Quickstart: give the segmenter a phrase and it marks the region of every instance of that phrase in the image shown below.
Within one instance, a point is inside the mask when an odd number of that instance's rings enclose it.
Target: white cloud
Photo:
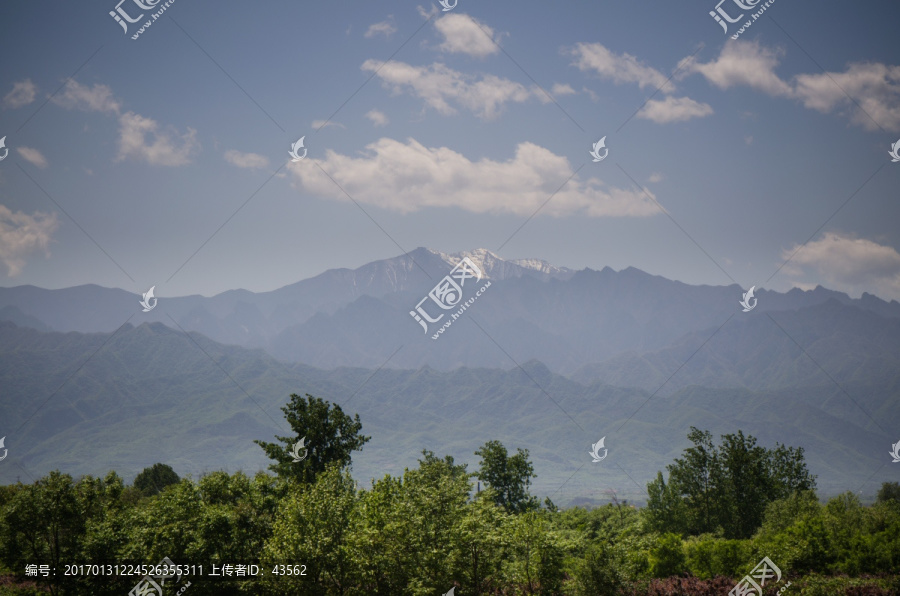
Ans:
[[[364,115],[376,126],[384,126],[388,124],[389,120],[387,116],[382,112],[376,109],[372,109]]]
[[[36,167],[45,168],[47,167],[48,163],[46,159],[39,150],[22,146],[24,147],[17,147],[17,151],[21,157]]]
[[[13,88],[9,93],[4,96],[2,102],[4,107],[13,109],[25,106],[31,103],[35,100],[37,90],[36,85],[29,79],[14,83]]]
[[[314,120],[312,123],[312,128],[318,130],[330,126],[334,126],[346,129],[346,128],[343,124],[330,120]]]
[[[371,38],[377,35],[383,35],[387,38],[389,38],[397,31],[397,27],[395,26],[393,16],[389,16],[387,20],[370,25],[365,34],[364,35],[365,38]]]
[[[900,66],[889,66],[878,63],[850,64],[844,72],[833,72],[813,74],[802,74],[795,77],[795,95],[808,108],[827,113],[839,107],[843,107],[850,111],[850,120],[868,130],[878,130],[880,125],[895,131],[900,129]],[[858,106],[849,99],[848,94],[860,105]]]
[[[780,53],[763,47],[757,42],[739,42],[727,42],[718,58],[708,63],[691,65],[687,70],[702,74],[712,84],[722,89],[738,86],[748,86],[773,96],[796,98],[806,107],[826,114],[838,109],[844,109],[852,122],[868,130],[878,130],[880,125],[895,131],[900,129],[900,66],[891,66],[880,63],[852,63],[842,72],[833,72],[795,75],[789,83],[783,80],[774,72],[779,63]]]
[[[649,177],[648,182],[651,183],[656,183],[661,182],[664,178],[662,174],[657,172],[653,172]]]
[[[265,169],[269,167],[269,161],[265,156],[254,153],[244,153],[234,150],[230,150],[224,153],[225,160],[233,165],[241,168],[258,169]]]
[[[578,43],[574,48],[566,51],[576,58],[574,65],[584,72],[592,72],[612,81],[617,84],[626,83],[637,83],[640,88],[649,87],[660,88],[667,82],[667,77],[657,70],[641,63],[633,56],[627,53],[615,54],[599,43]]]
[[[507,102],[524,102],[536,94],[519,83],[492,75],[485,75],[478,77],[463,74],[439,63],[426,67],[417,67],[402,62],[392,61],[382,67],[382,61],[369,59],[360,67],[364,70],[375,72],[385,85],[395,93],[400,93],[405,90],[422,99],[430,106],[445,116],[456,113],[454,104],[466,108],[482,119],[495,119]]]
[[[782,80],[774,73],[779,61],[779,53],[762,47],[758,42],[747,42],[737,41],[726,43],[718,57],[708,63],[695,63],[688,66],[686,71],[700,73],[712,84],[721,89],[728,89],[735,86],[747,86],[774,96],[785,96],[790,97],[793,93],[789,84]]]
[[[893,247],[879,244],[870,240],[852,237],[829,231],[820,239],[806,244],[793,257],[785,269],[789,274],[798,275],[804,271],[804,267],[810,268],[838,289],[849,293],[856,294],[866,291],[890,298],[900,298],[900,254]],[[782,259],[787,259],[798,249],[797,245],[782,251]]]
[[[514,157],[502,162],[484,158],[476,162],[446,147],[428,148],[411,138],[405,143],[387,138],[382,138],[366,147],[366,155],[353,157],[328,150],[324,159],[317,162],[322,169],[305,164],[287,164],[298,185],[312,194],[343,201],[349,200],[323,171],[327,172],[358,202],[406,214],[430,207],[458,208],[475,213],[507,213],[530,217],[549,197],[554,196],[539,213],[554,216],[584,215],[593,217],[648,216],[660,214],[656,203],[639,190],[610,187],[599,179],[574,177],[557,192],[560,185],[573,174],[569,160],[531,142],[517,144]]]
[[[107,85],[99,84],[89,87],[82,85],[73,79],[69,79],[62,92],[54,97],[52,101],[58,105],[68,109],[76,109],[88,111],[119,113],[122,104],[113,97],[112,91]]]
[[[127,112],[119,117],[120,131],[118,161],[128,158],[144,161],[152,165],[175,166],[185,165],[189,163],[192,155],[199,147],[196,137],[196,130],[189,128],[187,133],[179,136],[177,132],[170,130],[161,131],[157,122],[153,120],[131,112]],[[151,143],[147,138],[148,134],[154,138]]]
[[[443,51],[451,53],[463,53],[473,57],[481,58],[498,52],[499,48],[494,41],[495,37],[493,29],[485,24],[479,22],[467,15],[451,13],[435,21],[435,27],[444,39],[438,48]]]
[[[713,113],[712,107],[707,104],[698,102],[687,97],[678,98],[669,96],[661,100],[649,100],[636,116],[661,124],[688,120],[694,118],[704,117]]]
[[[555,96],[560,96],[576,94],[577,93],[570,85],[557,83],[553,85],[551,90],[551,94]]]
[[[4,205],[0,205],[0,259],[6,267],[8,276],[13,277],[20,274],[25,264],[25,256],[37,250],[43,251],[45,255],[49,256],[49,246],[53,233],[59,228],[56,213],[35,212],[31,215],[19,211],[14,213]]]

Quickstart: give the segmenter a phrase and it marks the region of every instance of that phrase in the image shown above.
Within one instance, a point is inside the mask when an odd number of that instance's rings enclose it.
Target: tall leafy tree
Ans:
[[[360,450],[371,438],[360,434],[362,426],[358,414],[352,418],[343,412],[340,406],[307,394],[303,397],[291,393],[289,404],[281,408],[295,436],[275,436],[282,444],[255,441],[275,463],[269,466],[279,477],[307,484],[314,482],[317,475],[323,472],[333,463],[342,468],[351,464],[351,452]],[[293,453],[294,445],[304,439],[304,450],[298,452],[303,461],[296,462]]]
[[[710,433],[692,427],[688,437],[694,445],[684,450],[684,455],[668,466],[669,482],[665,483],[660,473],[655,481],[648,484],[648,521],[656,531],[694,535],[720,532],[729,538],[749,538],[762,525],[767,505],[773,501],[815,488],[815,477],[807,471],[802,448],[796,449],[777,444],[774,450],[757,445],[757,439],[741,432],[723,435],[719,446],[713,445]]]
[[[157,463],[152,466],[144,469],[135,477],[134,484],[135,489],[139,490],[144,496],[150,496],[158,494],[166,487],[178,483],[180,479],[177,473],[169,465],[161,463]]]
[[[493,490],[496,503],[510,513],[522,513],[538,509],[539,503],[537,498],[529,494],[528,489],[531,483],[531,479],[536,477],[533,466],[528,457],[528,450],[519,448],[515,455],[510,456],[506,448],[500,441],[492,440],[484,444],[475,454],[481,457],[480,467],[476,475],[478,479],[487,483]]]
[[[689,518],[684,520],[687,532],[693,534],[707,533],[715,531],[715,485],[720,467],[718,450],[714,447],[711,433],[691,427],[688,437],[694,446],[684,450],[684,456],[676,461],[670,468],[670,483],[677,486],[685,502]]]
[[[686,504],[672,483],[667,484],[660,470],[656,479],[647,484],[648,497],[647,506],[643,513],[650,529],[659,532],[669,531],[681,534],[688,533],[687,526]]]
[[[521,593],[528,594],[554,595],[559,593],[563,580],[564,541],[552,526],[548,512],[536,511],[529,511],[519,515],[509,516],[504,525],[505,541],[509,546],[503,572],[506,585],[521,586]]]
[[[26,564],[47,564],[59,571],[51,579],[49,585],[52,594],[60,594],[76,582],[76,578],[60,573],[62,563],[79,560],[80,551],[86,523],[86,513],[80,502],[79,495],[70,475],[52,471],[49,475],[17,491],[5,506],[0,517],[0,561],[11,569],[24,569]]]
[[[749,538],[762,523],[766,505],[773,499],[772,490],[777,481],[770,473],[767,449],[757,445],[754,437],[746,436],[739,430],[737,434],[723,435],[720,459],[722,464],[716,468],[716,473],[718,486],[716,500],[719,505],[719,523],[729,538]]]

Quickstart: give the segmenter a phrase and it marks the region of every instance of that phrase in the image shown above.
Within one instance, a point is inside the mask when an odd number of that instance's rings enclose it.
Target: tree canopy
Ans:
[[[133,485],[138,490],[145,496],[149,496],[157,494],[163,490],[167,486],[178,483],[180,479],[178,475],[169,465],[161,463],[157,463],[152,466],[144,469],[136,476]]]
[[[736,434],[723,435],[719,446],[714,446],[711,433],[692,427],[687,437],[694,445],[685,449],[682,456],[666,467],[670,476],[667,483],[660,472],[648,485],[648,516],[653,527],[660,531],[691,535],[714,533],[730,538],[748,538],[761,526],[767,505],[772,502],[815,487],[815,477],[808,472],[801,447],[796,449],[779,444],[772,450],[757,445],[757,440],[739,430]]]
[[[343,468],[351,464],[353,452],[361,450],[370,437],[360,434],[362,427],[358,414],[352,417],[344,413],[340,406],[307,394],[303,397],[291,393],[289,403],[281,408],[293,432],[294,436],[275,436],[281,443],[255,441],[275,463],[268,467],[280,477],[306,484],[312,483],[317,476],[334,463]],[[306,445],[301,453],[302,461],[296,462],[293,453],[294,445],[302,439]]]
[[[521,513],[539,508],[539,502],[537,498],[529,494],[528,489],[531,483],[531,479],[536,477],[533,466],[528,457],[528,450],[519,448],[516,454],[511,456],[501,442],[494,440],[486,442],[475,454],[481,457],[480,467],[476,477],[492,488],[494,501],[509,513]]]

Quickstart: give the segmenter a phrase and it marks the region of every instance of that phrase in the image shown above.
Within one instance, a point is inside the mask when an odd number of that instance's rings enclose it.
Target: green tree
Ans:
[[[484,594],[495,594],[501,586],[501,571],[506,550],[503,529],[509,515],[495,503],[491,489],[487,489],[465,506],[464,515],[460,521],[452,554],[453,568],[459,570],[458,579],[463,593],[478,596]]]
[[[165,487],[178,483],[180,479],[176,472],[169,465],[161,463],[157,463],[152,466],[144,469],[136,476],[133,485],[138,490],[145,496],[152,496],[160,493]]]
[[[669,482],[665,484],[661,473],[648,486],[648,511],[646,516],[650,526],[657,531],[683,533],[689,535],[708,533],[721,534],[728,538],[749,538],[761,526],[767,505],[774,500],[785,498],[795,493],[815,489],[815,478],[807,470],[802,449],[789,448],[779,444],[772,450],[758,445],[754,437],[742,433],[722,435],[720,447],[713,446],[710,433],[692,427],[688,437],[694,445],[684,450],[684,456],[668,466]]]
[[[129,510],[123,521],[123,527],[129,539],[120,553],[120,559],[155,564],[167,556],[177,564],[190,561],[212,563],[201,558],[208,550],[199,542],[196,532],[201,520],[202,498],[197,485],[188,478],[169,486],[153,498]]]
[[[529,494],[528,489],[531,483],[531,479],[536,477],[532,464],[528,458],[529,450],[518,448],[516,455],[509,456],[507,449],[499,441],[493,440],[484,444],[475,454],[481,457],[480,468],[476,476],[492,488],[495,502],[509,513],[522,513],[538,509],[539,503],[537,498]]]
[[[251,479],[242,472],[230,475],[222,470],[203,476],[197,484],[201,501],[194,533],[195,541],[190,551],[195,561],[229,561],[256,562],[271,534],[275,516],[283,491],[277,489],[278,480],[261,472]]]
[[[273,593],[283,594],[288,592],[299,595],[346,594],[353,584],[356,569],[349,546],[348,537],[351,532],[358,499],[354,483],[348,472],[334,464],[327,470],[320,474],[313,485],[294,490],[281,501],[271,538],[265,545],[264,563],[267,580]],[[277,564],[294,565],[298,563],[305,565],[306,576],[274,576],[269,573]]]
[[[617,595],[626,585],[619,569],[614,551],[610,546],[602,542],[598,542],[588,547],[583,558],[580,558],[574,562],[572,573],[574,596]]]
[[[699,534],[713,532],[717,522],[716,509],[716,481],[720,480],[721,470],[718,451],[713,444],[711,433],[691,427],[688,437],[695,446],[684,450],[683,458],[675,460],[674,465],[670,467],[670,483],[678,487],[681,498],[684,502],[683,512],[687,514],[687,519],[682,520],[688,534]]]
[[[648,499],[647,506],[642,512],[649,530],[660,532],[669,531],[680,533],[687,533],[686,511],[687,507],[684,501],[671,483],[667,484],[662,473],[658,471],[656,479],[648,483]]]
[[[255,441],[275,463],[268,467],[280,477],[308,484],[313,483],[317,475],[323,472],[333,463],[345,468],[351,464],[351,452],[360,450],[371,438],[360,434],[361,426],[358,414],[352,418],[344,413],[340,406],[307,394],[303,397],[291,393],[291,401],[281,408],[295,436],[288,437],[275,436],[282,444]],[[306,458],[296,463],[292,451],[299,439],[305,439]]]
[[[650,551],[650,572],[653,577],[662,578],[679,575],[687,569],[687,562],[681,538],[678,534],[667,533],[660,536],[655,545]]]
[[[463,524],[471,486],[470,476],[465,465],[456,465],[452,457],[438,458],[426,449],[417,469],[405,470],[402,478],[384,477],[361,495],[359,526],[353,536],[353,550],[367,594],[376,595],[402,595],[423,596],[446,592],[462,574],[457,563],[461,562],[464,537]]]
[[[877,502],[882,503],[891,500],[900,502],[900,483],[896,482],[884,482],[879,490],[877,494]]]
[[[757,445],[754,437],[746,436],[739,430],[737,434],[723,435],[720,456],[721,466],[717,467],[715,474],[718,487],[716,498],[719,510],[718,521],[728,538],[749,538],[762,523],[766,505],[774,497],[772,490],[774,483],[770,477],[766,449]]]
[[[0,524],[0,559],[9,569],[24,570],[26,564],[46,564],[58,570],[50,581],[51,594],[59,594],[75,583],[75,578],[61,573],[62,563],[78,561],[86,523],[86,511],[80,506],[78,493],[70,475],[52,471],[49,475],[17,491],[3,509]]]
[[[509,553],[505,558],[503,572],[507,586],[517,586],[526,594],[554,595],[559,593],[564,577],[563,562],[565,551],[565,542],[556,530],[551,527],[548,512],[529,511],[518,515],[510,515],[506,520],[503,530]]]

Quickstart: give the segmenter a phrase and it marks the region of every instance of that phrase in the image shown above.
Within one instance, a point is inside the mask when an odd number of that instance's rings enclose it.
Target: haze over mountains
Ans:
[[[537,260],[506,261],[484,249],[451,255],[420,248],[405,255],[356,268],[333,270],[270,292],[256,293],[238,289],[213,296],[165,297],[164,288],[157,288],[158,307],[149,313],[141,313],[134,293],[90,285],[49,291],[31,286],[0,288],[0,318],[42,330],[93,332],[112,332],[124,323],[156,322],[200,333],[220,343],[263,348],[278,359],[326,368],[341,366],[416,368],[426,365],[443,371],[460,366],[507,367],[533,359],[562,374],[585,373],[593,365],[625,353],[661,350],[687,335],[720,326],[732,313],[742,314],[737,304],[743,290],[737,286],[691,286],[630,268],[617,272],[611,269],[574,271]],[[484,330],[465,322],[433,342],[408,314],[418,302],[464,256],[469,256],[493,284],[469,313]],[[865,294],[859,300],[819,287],[811,291],[793,290],[785,294],[758,289],[758,306],[748,317],[758,317],[767,312],[796,310],[824,304],[831,300],[885,317],[900,318],[900,303]],[[402,350],[389,358],[400,346],[416,347]],[[485,342],[485,332],[494,340]]]
[[[757,290],[758,306],[747,314],[737,305],[743,290],[736,286],[691,286],[633,269],[572,271],[540,261],[505,261],[485,250],[451,256],[421,248],[406,255],[350,270],[334,270],[271,292],[230,291],[213,297],[167,297],[158,289],[158,307],[144,314],[131,292],[94,286],[49,290],[26,286],[0,289],[0,435],[24,468],[36,476],[56,467],[68,472],[100,474],[112,468],[128,476],[157,461],[169,462],[181,474],[224,468],[257,471],[268,463],[252,440],[286,433],[280,407],[291,393],[313,393],[360,414],[371,442],[354,460],[354,474],[362,481],[411,466],[423,448],[476,464],[472,452],[490,438],[530,450],[539,476],[534,490],[561,503],[603,499],[602,491],[611,488],[639,502],[646,483],[687,445],[685,435],[692,424],[719,434],[743,429],[771,447],[776,441],[803,447],[823,491],[863,490],[870,493],[894,471],[884,465],[900,415],[900,305],[867,294],[858,300],[824,288],[784,293]],[[464,255],[476,263],[492,286],[436,341],[408,313]],[[590,464],[586,449],[604,435],[611,456],[601,464]],[[14,481],[20,470],[0,465],[0,482]]]

